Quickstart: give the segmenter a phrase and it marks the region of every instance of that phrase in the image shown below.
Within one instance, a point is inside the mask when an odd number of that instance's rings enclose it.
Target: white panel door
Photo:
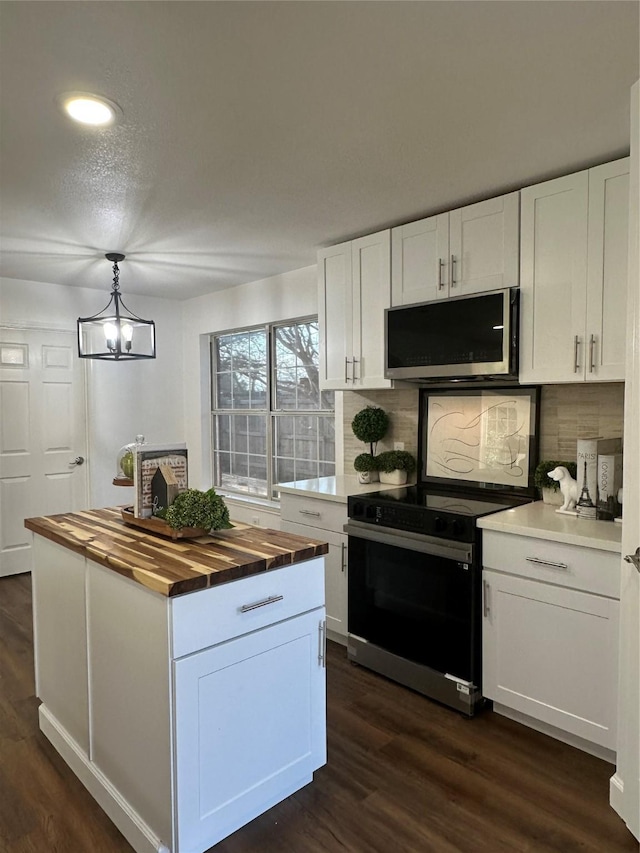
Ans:
[[[624,381],[626,352],[626,312],[628,281],[629,163],[627,158],[604,164],[589,171],[589,218],[586,335],[587,339],[586,380]]]
[[[320,382],[323,389],[340,390],[351,386],[353,374],[353,304],[351,242],[319,250],[317,258],[318,280],[318,311],[320,346]]]
[[[631,90],[631,140],[629,230],[629,263],[626,378],[625,393],[624,499],[622,535],[622,553],[626,559],[622,562],[620,608],[620,651],[618,733],[616,772],[610,784],[610,801],[636,838],[640,840],[640,697],[640,571],[631,558],[639,554],[640,544],[640,81]]]
[[[86,465],[73,464],[77,457],[87,457],[84,369],[76,354],[76,338],[72,332],[27,331],[2,328],[0,332],[0,576],[29,571],[31,567],[31,535],[24,527],[24,518],[73,511],[87,507]]]
[[[483,573],[484,585],[483,660],[483,695],[518,711],[611,750],[616,750],[618,634],[619,602],[612,599],[486,570]]]
[[[384,349],[385,329],[385,310],[391,305],[390,231],[386,230],[352,241],[353,318],[353,347],[354,367],[352,384],[354,388],[392,388],[392,381],[384,377],[385,353]]]
[[[392,229],[392,305],[397,306],[413,304],[442,298],[449,295],[448,281],[449,259],[449,213],[444,213],[400,226]]]
[[[323,648],[324,607],[185,657],[174,663],[177,847],[180,851],[203,851],[311,780],[313,771],[326,762],[326,705],[325,670],[319,653]]]
[[[517,286],[519,281],[519,191],[510,194],[490,199],[452,211],[449,216],[449,296],[457,296]]]
[[[520,293],[521,337],[519,378],[522,383],[545,383],[584,381],[584,369],[588,346],[585,337],[588,210],[588,170],[521,190],[521,248]]]

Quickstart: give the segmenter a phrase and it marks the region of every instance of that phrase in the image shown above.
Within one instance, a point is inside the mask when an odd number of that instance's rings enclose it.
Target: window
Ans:
[[[268,498],[276,497],[275,483],[333,475],[335,452],[334,393],[319,390],[318,351],[318,323],[314,318],[212,335],[211,342],[212,380],[212,430],[215,486],[232,491]]]

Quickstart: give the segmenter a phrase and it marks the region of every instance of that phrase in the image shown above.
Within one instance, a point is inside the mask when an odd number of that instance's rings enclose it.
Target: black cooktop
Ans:
[[[467,490],[463,492],[447,491],[431,486],[413,485],[348,497],[348,513],[351,520],[454,540],[472,542],[475,538],[476,518],[529,502],[531,498],[501,494],[477,494]]]
[[[469,516],[476,518],[486,514],[510,508],[523,502],[519,499],[502,496],[483,496],[471,495],[467,492],[460,494],[453,492],[447,492],[431,487],[412,485],[389,490],[382,490],[362,496],[381,504],[390,503],[398,503],[410,506],[422,507],[426,510],[441,511]]]

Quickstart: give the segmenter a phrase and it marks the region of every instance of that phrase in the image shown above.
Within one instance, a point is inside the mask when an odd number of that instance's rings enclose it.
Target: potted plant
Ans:
[[[543,501],[549,504],[561,506],[563,502],[563,498],[560,489],[560,483],[549,478],[548,473],[558,466],[562,466],[566,468],[574,479],[576,479],[577,471],[577,467],[576,462],[542,460],[537,466],[534,473],[534,483],[540,492]]]
[[[230,523],[228,509],[222,498],[212,488],[205,492],[195,489],[188,489],[178,494],[169,507],[157,514],[173,529],[194,528],[208,532],[213,529],[226,529],[234,526]]]
[[[377,467],[374,461],[377,442],[383,438],[388,430],[389,422],[388,416],[382,408],[373,406],[367,406],[355,415],[351,424],[352,430],[356,438],[369,446],[369,453],[360,454],[354,462],[354,467],[358,474],[359,482],[377,482]],[[368,479],[362,479],[360,475],[368,473]],[[365,455],[371,458],[365,461]]]
[[[413,455],[406,451],[393,450],[383,452],[376,457],[376,461],[379,473],[381,483],[400,485],[406,483],[408,475],[414,471],[416,467],[416,461]]]
[[[354,467],[358,476],[358,482],[362,484],[366,484],[377,481],[378,477],[378,467],[376,458],[369,453],[361,453],[354,459]]]

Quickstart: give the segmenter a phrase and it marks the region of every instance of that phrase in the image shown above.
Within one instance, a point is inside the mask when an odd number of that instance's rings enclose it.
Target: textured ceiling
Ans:
[[[0,2],[1,276],[106,290],[111,277],[105,251],[123,251],[122,291],[183,299],[315,263],[316,248],[627,154],[630,86],[638,77],[638,2],[602,2],[510,2],[139,2]],[[122,121],[113,129],[91,130],[72,124],[57,110],[56,96],[74,90],[102,93],[123,109]]]

